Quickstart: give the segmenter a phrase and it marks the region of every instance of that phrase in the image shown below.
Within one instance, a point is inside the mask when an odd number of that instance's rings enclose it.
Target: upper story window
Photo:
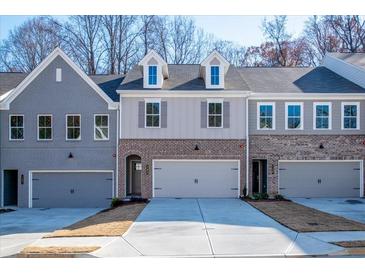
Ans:
[[[24,140],[24,115],[10,115],[9,118],[9,140]]]
[[[303,103],[294,103],[290,102],[285,104],[286,106],[286,130],[302,130],[303,128]]]
[[[211,66],[211,85],[217,85],[221,84],[219,82],[219,66]]]
[[[52,115],[46,114],[48,115],[38,115],[38,135],[37,137],[39,141],[53,140],[52,139]]]
[[[208,101],[208,128],[222,128],[223,126],[223,103],[222,101],[218,101],[212,100],[213,101]]]
[[[105,114],[96,114],[98,115],[94,115],[94,140],[109,140],[109,115]]]
[[[157,66],[153,65],[148,67],[148,84],[151,85],[157,85]]]
[[[331,129],[331,103],[318,102],[313,104],[313,115],[314,119],[313,121],[315,130],[319,129],[319,130],[323,129],[323,130],[327,129]]]
[[[66,140],[81,140],[81,115],[77,114],[70,114],[66,115]]]
[[[359,116],[360,109],[360,105],[359,102],[344,102],[346,103],[342,103],[342,129],[347,130],[356,130],[360,129]]]
[[[258,103],[257,106],[257,129],[260,130],[271,130],[275,129],[275,103],[267,102],[263,103]]]
[[[161,105],[160,101],[146,101],[145,104],[145,127],[148,128],[159,128],[160,126],[160,105]]]

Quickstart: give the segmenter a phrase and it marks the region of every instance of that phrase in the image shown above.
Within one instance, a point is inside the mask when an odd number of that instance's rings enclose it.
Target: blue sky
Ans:
[[[197,25],[206,31],[213,34],[219,38],[232,41],[244,46],[258,45],[264,40],[261,29],[261,23],[265,16],[194,16]],[[6,38],[10,30],[17,26],[32,16],[0,16],[0,39]],[[289,33],[290,33],[297,37],[301,33],[308,16],[289,16],[287,25]],[[54,16],[61,20],[65,20],[66,16]]]

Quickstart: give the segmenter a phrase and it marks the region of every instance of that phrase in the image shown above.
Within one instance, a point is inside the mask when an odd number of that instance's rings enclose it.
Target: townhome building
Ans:
[[[87,75],[59,49],[57,49],[29,74],[17,73],[0,73],[0,144],[1,204],[25,207],[107,207],[113,197],[172,198],[212,197],[234,198],[255,193],[267,193],[272,197],[279,194],[288,197],[362,197],[364,192],[365,128],[365,54],[328,53],[321,66],[314,68],[239,68],[230,64],[215,50],[199,64],[168,64],[153,49],[125,75]]]
[[[56,49],[34,70],[29,74],[19,73],[0,73],[0,119],[1,129],[0,138],[1,202],[2,206],[15,205],[21,207],[106,207],[110,205],[112,197],[117,195],[117,156],[118,100],[115,91],[122,79],[120,75],[113,76],[102,75],[89,77],[60,50]]]

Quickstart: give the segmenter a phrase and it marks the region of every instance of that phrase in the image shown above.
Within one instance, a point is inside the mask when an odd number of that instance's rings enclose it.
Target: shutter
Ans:
[[[201,128],[207,128],[207,102],[202,101],[201,104]]]
[[[167,128],[167,101],[162,101],[161,104],[161,128]]]
[[[138,128],[144,128],[145,126],[145,102],[143,101],[139,101],[138,104]]]
[[[223,127],[225,128],[229,128],[230,126],[230,102],[223,102]]]

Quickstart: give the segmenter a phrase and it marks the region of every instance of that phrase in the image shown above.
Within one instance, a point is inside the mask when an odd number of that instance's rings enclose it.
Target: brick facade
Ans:
[[[281,160],[365,160],[365,135],[279,135],[251,135],[249,141],[250,146],[249,149],[250,159],[249,157],[250,164],[249,189],[252,189],[252,159],[266,159],[268,162],[268,176],[267,180],[268,188],[268,193],[272,195],[276,194],[278,189],[278,161]],[[323,148],[319,148],[322,143]]]
[[[126,160],[129,155],[137,155],[141,157],[142,167],[142,197],[147,198],[152,198],[152,159],[225,159],[240,160],[240,171],[241,177],[240,181],[241,187],[240,192],[243,193],[245,182],[245,162],[246,140],[196,140],[154,139],[150,140],[146,139],[122,139],[119,143],[119,189],[118,193],[119,197],[124,197],[126,188]],[[194,149],[198,144],[199,150]]]

